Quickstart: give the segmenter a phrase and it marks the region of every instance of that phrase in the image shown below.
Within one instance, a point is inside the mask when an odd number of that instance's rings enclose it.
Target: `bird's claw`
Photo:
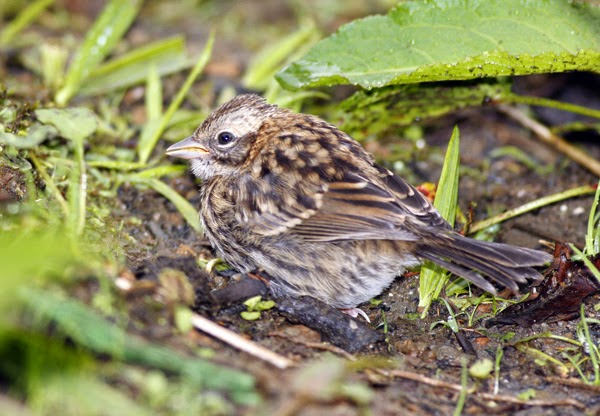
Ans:
[[[367,314],[362,310],[358,308],[341,308],[340,311],[354,318],[356,318],[360,315],[362,317],[369,323],[371,323],[371,322]]]

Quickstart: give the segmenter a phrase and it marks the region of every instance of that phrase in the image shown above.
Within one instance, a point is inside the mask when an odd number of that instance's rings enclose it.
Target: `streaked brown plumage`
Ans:
[[[428,259],[467,279],[487,291],[495,293],[492,281],[517,292],[518,284],[541,276],[533,267],[551,261],[551,256],[541,251],[469,239],[453,231],[428,200],[404,180],[378,164],[357,142],[334,126],[312,115],[299,114],[270,105],[257,95],[240,95],[214,111],[190,137],[167,149],[169,155],[190,159],[193,173],[203,180],[201,194],[201,215],[208,239],[226,261],[243,273],[263,269],[272,279],[271,288],[277,295],[309,295],[338,308],[351,308],[379,294],[404,270]]]

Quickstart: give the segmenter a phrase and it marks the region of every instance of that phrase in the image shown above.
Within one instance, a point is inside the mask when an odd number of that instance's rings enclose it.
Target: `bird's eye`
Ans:
[[[219,145],[227,145],[233,142],[236,138],[236,137],[233,133],[225,131],[221,132],[217,135],[217,141]]]

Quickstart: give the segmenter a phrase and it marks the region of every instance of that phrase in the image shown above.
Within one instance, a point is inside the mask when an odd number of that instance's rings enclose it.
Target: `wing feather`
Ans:
[[[412,186],[390,171],[375,163],[372,157],[356,142],[340,131],[320,120],[308,116],[301,125],[282,128],[277,132],[263,132],[273,137],[269,144],[253,162],[250,174],[236,181],[235,198],[237,219],[258,235],[274,236],[288,231],[307,241],[334,241],[354,239],[389,239],[414,241],[418,238],[410,230],[418,229],[419,225],[450,228],[430,202]]]
[[[407,225],[422,222],[426,225],[446,223],[423,195],[411,186],[395,176],[394,185],[398,188],[402,185],[401,193],[395,192],[385,184],[392,174],[380,166],[372,165],[378,172],[375,181],[359,173],[347,173],[341,181],[331,183],[328,190],[323,196],[321,208],[312,216],[295,226],[291,232],[300,236],[307,241],[333,241],[353,239],[387,239],[413,241],[417,239],[416,235],[409,230],[415,228]]]
[[[421,222],[425,225],[439,226],[447,224],[424,196],[411,186],[404,183],[401,195],[387,187],[384,181],[373,182],[363,175],[355,173],[347,172],[342,180],[330,183],[319,188],[297,184],[293,187],[296,198],[292,199],[277,195],[277,191],[270,193],[269,201],[263,200],[258,206],[263,209],[244,210],[250,230],[263,236],[274,235],[288,231],[307,241],[317,242],[336,241],[354,239],[389,239],[413,241],[417,237],[406,226],[407,221],[411,223]],[[399,178],[394,178],[394,185],[398,187],[398,182]],[[290,193],[292,187],[285,189],[285,193]],[[244,200],[238,199],[240,206]]]

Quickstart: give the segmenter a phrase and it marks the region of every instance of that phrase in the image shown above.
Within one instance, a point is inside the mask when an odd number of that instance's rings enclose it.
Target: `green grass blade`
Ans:
[[[136,178],[160,178],[164,176],[171,175],[179,175],[184,174],[187,170],[187,165],[161,165],[153,168],[146,169],[135,174]]]
[[[80,236],[85,225],[86,215],[87,183],[87,179],[86,168],[84,158],[84,142],[87,137],[97,130],[98,121],[94,113],[86,108],[68,108],[66,109],[39,109],[35,111],[36,115],[41,122],[52,125],[59,131],[60,135],[72,141],[74,150],[74,156],[75,162],[71,171],[69,188],[68,192],[69,212],[67,219],[67,223],[73,236]]]
[[[588,319],[585,314],[585,305],[582,303],[580,306],[581,324],[585,338],[587,344],[589,349],[588,355],[590,359],[594,373],[593,380],[590,384],[600,386],[600,359],[598,347],[594,339],[591,335],[588,323]]]
[[[4,46],[10,43],[17,34],[30,24],[48,7],[55,1],[53,0],[37,0],[23,9],[14,20],[7,24],[0,33],[0,46]]]
[[[145,104],[147,117],[148,120],[152,120],[159,119],[162,114],[162,105],[163,99],[161,79],[156,66],[152,65],[148,71],[146,82]]]
[[[455,127],[450,140],[445,158],[443,167],[437,189],[436,195],[434,201],[434,205],[443,217],[449,222],[451,226],[454,226],[458,199],[459,168],[460,164],[460,140],[458,127]]]
[[[464,357],[462,357],[461,362],[462,367],[461,374],[461,388],[455,409],[452,416],[462,416],[464,408],[467,398],[469,390],[468,387],[468,380],[467,359]]]
[[[59,329],[76,343],[90,350],[100,354],[107,354],[116,359],[148,366],[166,371],[170,371],[186,376],[192,381],[208,388],[218,389],[234,393],[252,392],[254,388],[254,381],[252,376],[230,368],[222,367],[198,358],[185,356],[169,348],[149,343],[140,338],[130,335],[121,328],[101,317],[87,306],[79,301],[40,290],[31,288],[21,291],[20,299],[31,309],[47,320],[54,321]]]
[[[181,105],[191,86],[202,71],[207,63],[212,53],[214,43],[215,35],[213,30],[210,35],[205,47],[200,56],[196,64],[166,111],[157,124],[149,123],[142,133],[138,145],[138,153],[140,162],[146,164],[156,144],[166,128],[174,114]]]
[[[75,145],[75,163],[71,172],[67,197],[70,206],[69,215],[67,222],[68,228],[72,236],[81,236],[85,225],[86,215],[87,187],[87,175],[85,167],[83,142],[77,142]]]
[[[596,243],[597,239],[595,235],[596,229],[596,216],[597,208],[599,203],[600,195],[600,180],[597,186],[593,203],[589,214],[587,227],[587,231],[585,239],[586,242],[585,247],[585,253],[590,256],[598,253],[598,248]]]
[[[279,40],[273,44],[266,47],[252,59],[248,67],[242,80],[242,84],[248,88],[253,89],[265,89],[273,80],[273,76],[281,67],[285,60],[289,58],[292,54],[296,54],[299,50],[306,49],[320,36],[313,21],[308,21],[300,23],[300,28],[296,31]]]
[[[588,268],[590,272],[597,280],[600,284],[600,272],[596,266],[594,264],[589,258],[588,256],[581,251],[573,244],[569,244],[569,246],[573,251]]]
[[[57,92],[55,100],[58,105],[63,106],[77,93],[83,81],[87,79],[91,71],[95,69],[114,48],[128,29],[137,15],[143,0],[111,0],[106,6],[87,34],[76,55],[66,76],[64,86]]]
[[[155,66],[159,76],[171,74],[191,66],[193,62],[186,56],[185,42],[183,37],[179,36],[155,42],[138,48],[109,61],[90,72],[89,76],[79,92],[80,95],[96,95],[142,83],[147,79],[148,68]]]
[[[97,161],[88,161],[87,164],[88,166],[106,169],[124,171],[129,171],[143,168],[147,165],[136,162],[132,162],[113,160],[99,160]]]
[[[458,127],[455,127],[451,138],[449,142],[440,179],[438,185],[434,205],[445,219],[453,226],[455,221],[458,197],[458,188],[460,157],[460,140]],[[421,268],[420,279],[420,296],[419,307],[423,309],[422,316],[426,314],[433,300],[437,299],[443,287],[447,281],[447,274],[444,269],[430,262],[425,262]]]
[[[131,182],[146,185],[159,193],[173,203],[193,229],[198,232],[203,232],[199,217],[198,210],[189,203],[189,202],[173,189],[165,183],[154,177],[147,177],[140,175],[133,175],[128,178]]]

